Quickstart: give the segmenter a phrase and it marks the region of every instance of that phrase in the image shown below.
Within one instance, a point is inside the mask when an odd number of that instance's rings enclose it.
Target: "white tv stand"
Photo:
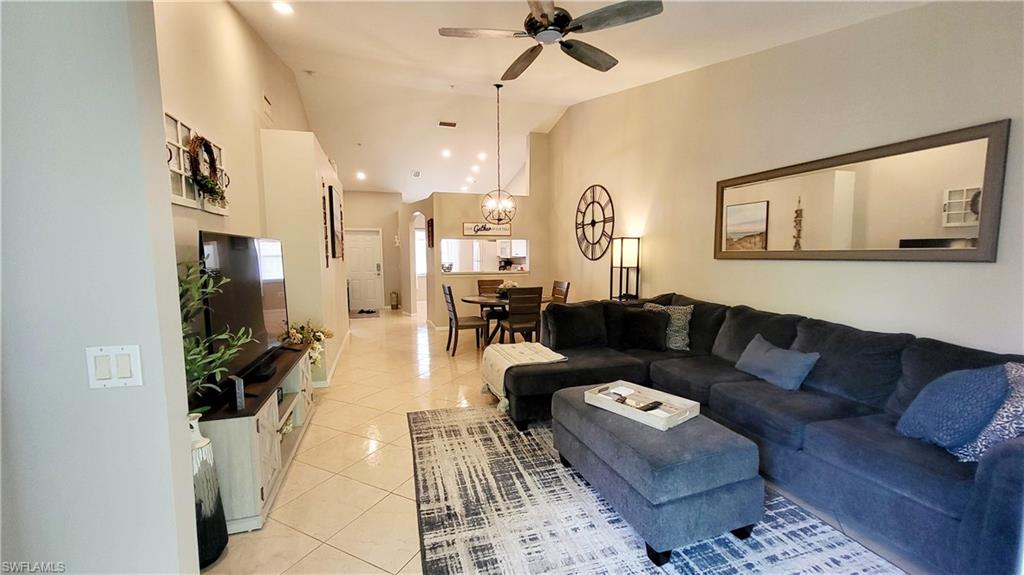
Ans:
[[[212,442],[215,462],[229,533],[250,531],[263,526],[315,408],[312,396],[312,371],[307,346],[296,346],[297,351],[281,350],[273,362],[277,371],[268,381],[246,385],[245,410],[236,410],[233,403],[207,413],[200,421],[200,429]],[[279,386],[283,392],[283,401],[276,400]]]

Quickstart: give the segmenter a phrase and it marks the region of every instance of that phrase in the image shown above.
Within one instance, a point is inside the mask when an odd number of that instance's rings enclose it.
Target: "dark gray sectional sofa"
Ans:
[[[761,474],[794,495],[831,514],[849,530],[883,542],[938,573],[1021,573],[1024,549],[1024,437],[995,446],[978,464],[961,463],[944,449],[898,434],[895,423],[920,390],[937,376],[953,371],[1024,360],[1024,356],[997,354],[905,334],[870,332],[821,320],[695,300],[681,295],[667,294],[654,299],[661,304],[694,305],[688,352],[629,348],[636,335],[622,321],[623,305],[612,301],[549,306],[545,311],[542,342],[570,358],[565,363],[509,368],[505,380],[510,416],[521,430],[532,420],[550,417],[551,395],[559,389],[625,379],[701,402],[704,415],[753,440],[759,446]],[[822,355],[798,391],[787,391],[734,368],[736,360],[756,333],[778,346]]]

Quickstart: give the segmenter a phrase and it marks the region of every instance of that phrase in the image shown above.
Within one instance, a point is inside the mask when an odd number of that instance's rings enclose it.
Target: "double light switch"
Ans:
[[[142,386],[140,354],[138,345],[87,347],[86,351],[90,388],[98,388],[137,386]]]

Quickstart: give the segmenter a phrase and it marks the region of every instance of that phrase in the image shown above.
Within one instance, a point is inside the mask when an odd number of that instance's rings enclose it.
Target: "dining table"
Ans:
[[[493,307],[506,307],[508,303],[508,298],[501,298],[495,295],[469,295],[461,298],[462,302],[469,304]],[[542,296],[541,304],[553,302],[551,295]]]
[[[488,307],[507,307],[508,303],[508,298],[501,298],[496,295],[466,295],[460,299],[464,303]],[[494,329],[490,332],[485,340],[485,345],[490,344],[499,330],[497,322]],[[542,295],[541,301],[542,305],[554,301],[551,295]]]

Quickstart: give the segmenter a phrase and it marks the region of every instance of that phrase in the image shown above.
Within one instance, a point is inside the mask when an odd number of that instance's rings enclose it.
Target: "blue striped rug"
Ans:
[[[466,408],[415,412],[408,415],[414,453],[416,490],[424,574],[444,574],[639,573],[692,575],[787,574],[896,574],[902,571],[774,491],[766,492],[766,515],[748,540],[740,541],[727,534],[674,550],[670,563],[659,569],[647,560],[643,541],[579,474],[560,465],[548,426],[533,426],[527,434],[519,433],[505,416],[492,408]]]

